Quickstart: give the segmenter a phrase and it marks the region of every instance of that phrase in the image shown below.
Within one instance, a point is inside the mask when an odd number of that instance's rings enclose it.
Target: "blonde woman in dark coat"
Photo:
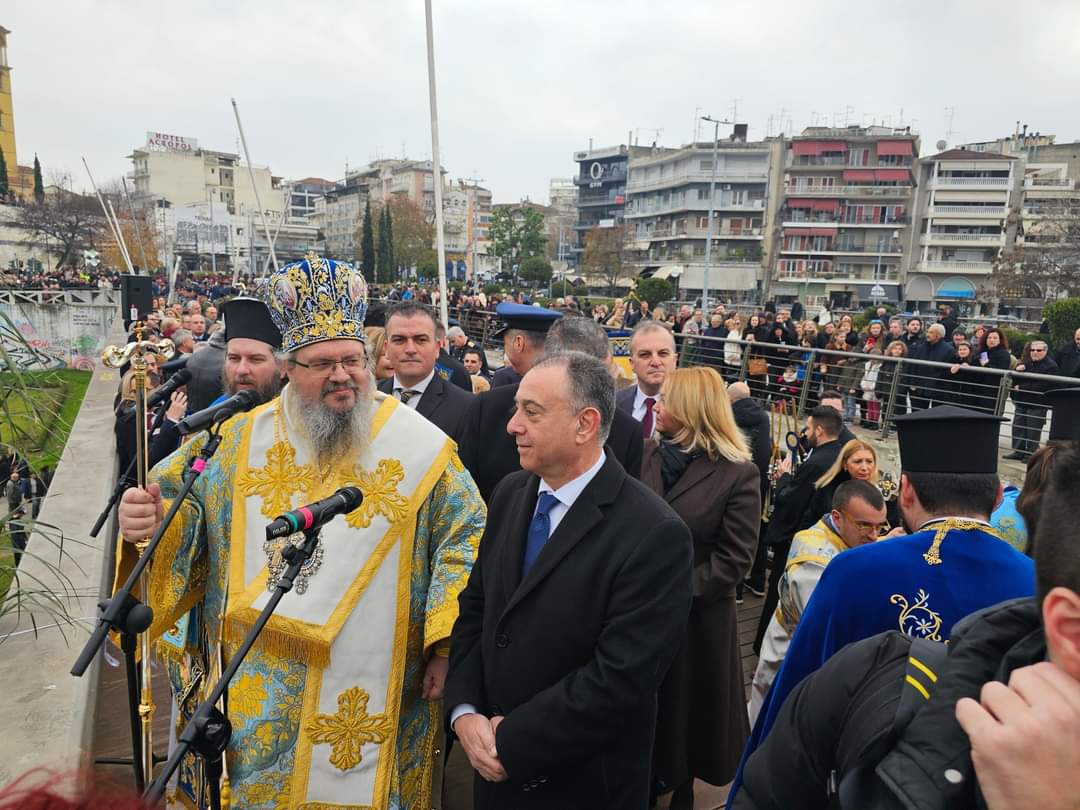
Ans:
[[[736,585],[748,574],[754,556],[761,510],[759,476],[744,436],[736,424],[722,377],[710,367],[694,367],[675,370],[666,377],[656,408],[657,437],[646,442],[640,480],[663,497],[691,530],[694,548],[693,605],[686,637],[660,690],[656,745],[654,749],[654,783],[657,794],[675,789],[670,808],[692,808],[694,777],[719,786],[732,781],[749,730],[745,707],[744,677],[739,646],[735,594]]]

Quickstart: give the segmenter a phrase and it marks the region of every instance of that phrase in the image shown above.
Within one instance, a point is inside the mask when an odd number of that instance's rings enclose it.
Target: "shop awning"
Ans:
[[[966,279],[955,277],[950,277],[943,281],[938,288],[935,295],[939,298],[974,299],[976,295],[974,285]]]
[[[901,141],[882,141],[877,144],[877,154],[880,156],[913,156],[913,142],[909,140],[903,140]]]
[[[817,199],[795,198],[789,198],[785,203],[788,208],[809,209],[819,211],[835,212],[839,210],[840,202],[838,199]]]
[[[664,265],[657,270],[653,276],[655,278],[665,279],[674,277],[677,278],[683,274],[684,269],[683,265]]]
[[[789,198],[785,203],[788,208],[808,208],[812,209],[814,206],[816,201],[811,199],[801,198]]]
[[[843,171],[843,180],[846,182],[874,182],[875,178],[875,170],[848,169]]]
[[[836,199],[827,199],[823,200],[813,200],[813,209],[817,211],[830,212],[838,212],[840,208],[840,200]]]
[[[911,178],[907,169],[876,169],[873,173],[877,181],[888,181],[892,182],[899,181],[907,181]]]

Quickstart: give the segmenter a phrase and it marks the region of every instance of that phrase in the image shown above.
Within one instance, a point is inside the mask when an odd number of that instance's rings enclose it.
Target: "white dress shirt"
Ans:
[[[638,386],[636,389],[631,415],[639,422],[644,422],[646,410],[645,399],[650,396],[654,401],[654,405],[659,398],[659,393],[652,395],[647,394]],[[654,414],[652,432],[648,438],[655,434],[656,426]]]
[[[595,463],[581,475],[555,489],[542,479],[538,487],[538,496],[546,492],[550,493],[559,501],[548,511],[549,523],[549,540],[563,519],[586,487],[599,472],[607,458],[602,448]],[[452,711],[450,725],[452,729],[459,718],[467,714],[477,713],[476,707],[471,704],[460,704]]]
[[[434,377],[435,369],[433,368],[429,375],[415,385],[409,386],[404,385],[395,374],[393,381],[393,395],[400,400],[400,393],[405,390],[411,390],[415,392],[410,398],[408,402],[403,404],[416,411],[419,401]]]

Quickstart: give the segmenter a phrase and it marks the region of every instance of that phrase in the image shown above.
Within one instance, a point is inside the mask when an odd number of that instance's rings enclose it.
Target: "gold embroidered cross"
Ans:
[[[337,696],[338,711],[334,714],[318,714],[307,723],[305,730],[313,744],[327,743],[331,745],[330,763],[343,772],[359,765],[362,759],[361,749],[364,744],[371,743],[382,744],[389,736],[391,731],[390,720],[384,714],[368,715],[367,710],[369,694],[361,688],[354,685]]]
[[[358,465],[351,475],[342,476],[338,486],[354,485],[360,488],[364,496],[361,506],[347,515],[347,523],[354,528],[367,528],[376,515],[382,514],[391,525],[405,518],[409,503],[407,499],[398,493],[397,486],[404,478],[405,473],[401,462],[396,459],[380,459],[374,471],[366,472]]]
[[[292,505],[292,493],[296,491],[305,491],[311,487],[312,475],[309,465],[295,465],[295,450],[285,441],[279,440],[267,450],[267,462],[264,467],[245,470],[238,480],[238,488],[245,497],[257,495],[262,498],[261,513],[270,520],[290,510]]]

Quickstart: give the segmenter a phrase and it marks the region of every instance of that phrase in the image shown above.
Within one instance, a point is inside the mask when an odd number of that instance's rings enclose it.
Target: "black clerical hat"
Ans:
[[[894,418],[897,429],[902,472],[948,473],[958,474],[996,473],[998,468],[998,433],[1004,418],[950,405],[943,405]]]
[[[1049,435],[1049,440],[1080,440],[1080,387],[1056,389],[1045,392],[1046,401],[1050,404],[1053,410]]]
[[[239,297],[227,301],[222,308],[225,325],[225,333],[226,341],[236,338],[248,338],[264,342],[276,349],[280,349],[282,345],[281,333],[272,320],[269,309],[266,304],[255,298]]]

